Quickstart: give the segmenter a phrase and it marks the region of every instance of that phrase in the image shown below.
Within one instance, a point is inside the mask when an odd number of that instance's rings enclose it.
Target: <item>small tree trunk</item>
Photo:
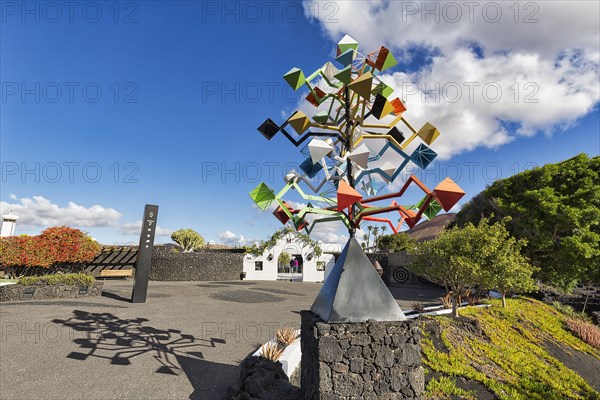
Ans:
[[[506,297],[504,293],[502,293],[502,307],[506,307]]]
[[[589,287],[588,289],[587,287],[587,291],[583,307],[582,312],[583,313],[584,313],[587,305],[588,300],[590,293]]]
[[[458,311],[457,297],[455,294],[452,298],[452,313],[453,317],[457,317],[459,316]]]

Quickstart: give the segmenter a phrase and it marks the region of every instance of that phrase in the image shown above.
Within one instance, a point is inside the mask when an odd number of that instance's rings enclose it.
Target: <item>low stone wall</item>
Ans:
[[[96,282],[90,287],[71,285],[17,285],[19,284],[0,286],[0,302],[34,300],[43,300],[63,298],[75,298],[93,296],[98,296],[102,293],[103,282]]]
[[[327,324],[310,311],[302,311],[301,343],[302,349],[301,380],[302,390],[306,399],[420,399],[424,391],[424,371],[421,365],[420,342],[422,334],[414,321]]]
[[[151,265],[150,280],[159,281],[225,281],[240,280],[240,275],[243,269],[243,262],[244,252],[240,251],[236,252],[232,251],[207,251],[195,253],[163,252],[155,252],[152,257]]]

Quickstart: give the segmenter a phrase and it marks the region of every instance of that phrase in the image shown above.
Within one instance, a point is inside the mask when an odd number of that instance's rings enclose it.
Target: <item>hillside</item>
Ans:
[[[468,307],[461,311],[461,317],[457,319],[445,316],[425,318],[423,322],[424,338],[422,342],[423,360],[426,371],[427,399],[505,399],[509,400],[552,399],[600,399],[600,349],[592,347],[570,333],[565,327],[564,322],[567,317],[552,307],[530,298],[510,299],[506,308],[502,308],[498,301],[492,301],[489,308]]]
[[[500,179],[470,200],[457,215],[456,225],[463,226],[469,222],[476,224],[484,217],[490,218],[494,223],[510,216],[510,221],[506,221],[506,227],[514,237],[528,241],[523,253],[539,270],[535,277],[547,284],[565,289],[572,289],[579,283],[594,283],[600,285],[600,201],[600,157],[590,157],[584,154],[580,154],[575,157],[555,164],[549,164],[519,173],[505,179]]]

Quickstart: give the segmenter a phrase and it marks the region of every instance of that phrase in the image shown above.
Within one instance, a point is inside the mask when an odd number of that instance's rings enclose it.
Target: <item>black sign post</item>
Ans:
[[[154,240],[157,222],[158,206],[147,204],[144,210],[144,218],[143,218],[136,264],[135,269],[134,285],[132,295],[131,303],[146,303],[147,294]]]

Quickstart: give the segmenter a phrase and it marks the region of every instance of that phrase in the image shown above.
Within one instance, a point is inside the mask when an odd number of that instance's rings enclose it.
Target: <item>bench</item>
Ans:
[[[113,269],[105,269],[101,271],[100,272],[100,277],[129,277],[133,276],[133,270],[131,269],[123,269],[119,270]]]

